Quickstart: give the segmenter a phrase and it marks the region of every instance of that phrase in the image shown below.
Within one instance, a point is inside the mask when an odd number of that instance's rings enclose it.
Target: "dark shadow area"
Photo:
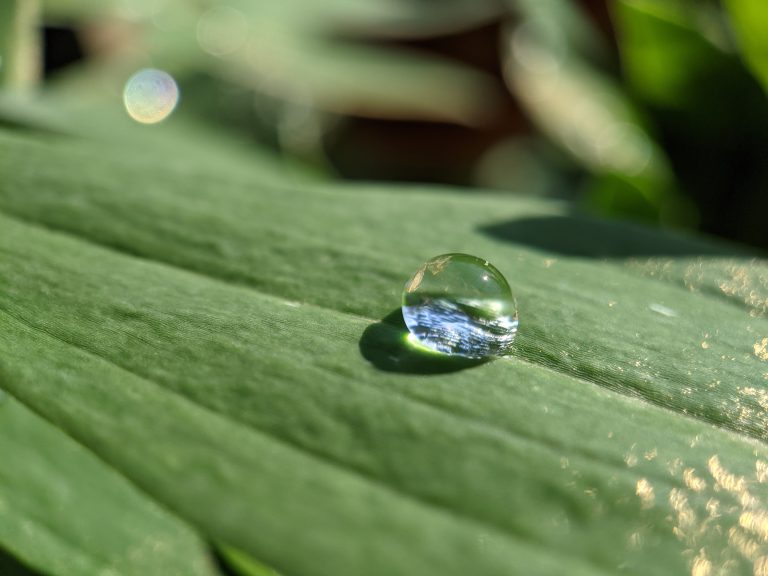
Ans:
[[[226,561],[218,551],[214,547],[210,551],[216,567],[222,576],[237,576],[236,572],[235,572],[227,565]]]
[[[0,109],[0,129],[5,130],[28,133],[32,135],[45,135],[54,138],[73,138],[77,137],[63,131],[44,126],[35,120],[23,119],[16,119],[5,116]]]
[[[41,576],[41,574],[25,566],[4,550],[0,549],[0,576]]]
[[[757,252],[736,244],[728,245],[690,237],[674,231],[648,227],[628,222],[599,219],[581,215],[526,217],[479,228],[479,231],[494,238],[562,255],[598,258],[617,258],[638,256],[740,256],[749,257],[760,256]]]
[[[223,576],[240,576],[239,572],[230,566],[227,560],[221,552],[215,546],[211,546],[210,551],[212,557],[219,572]],[[0,576],[2,576],[1,572]]]
[[[506,90],[493,90],[486,94],[485,116],[471,126],[452,122],[439,122],[426,118],[379,118],[362,115],[349,116],[337,125],[326,140],[325,153],[332,166],[343,178],[357,181],[422,182],[464,186],[473,184],[477,163],[498,142],[510,134],[524,132],[528,124],[515,99]],[[451,33],[415,37],[365,38],[364,42],[382,49],[411,50],[462,63],[495,78],[498,87],[504,86],[500,71],[504,68],[502,54],[498,45],[504,22],[500,20],[491,20],[471,27],[455,30]]]
[[[408,342],[407,337],[409,333],[403,321],[401,310],[398,308],[377,323],[370,326],[363,332],[359,344],[360,352],[366,360],[382,371],[421,375],[450,373],[477,366],[488,361],[443,355],[419,349]]]
[[[223,576],[268,575],[272,575],[276,576],[282,573],[258,560],[249,554],[229,546],[211,543],[209,550],[217,570],[216,574]]]
[[[46,79],[58,72],[83,60],[85,55],[79,35],[75,29],[65,26],[45,26],[42,30],[43,60],[43,71]]]

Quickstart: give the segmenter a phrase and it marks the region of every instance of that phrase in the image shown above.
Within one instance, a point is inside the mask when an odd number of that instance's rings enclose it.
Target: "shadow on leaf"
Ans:
[[[39,572],[34,571],[24,565],[18,560],[2,549],[0,549],[0,575],[5,576],[41,576]]]
[[[360,338],[359,346],[362,356],[377,368],[383,371],[412,374],[445,374],[481,365],[487,361],[450,356],[422,349],[411,343],[408,338],[409,332],[403,320],[400,308],[393,311],[380,321],[367,327]]]
[[[579,215],[522,218],[479,228],[481,232],[495,238],[563,255],[597,258],[613,258],[655,256],[697,256],[702,255],[739,256],[755,255],[746,249],[738,246],[724,246],[693,238],[667,230],[650,228],[628,222],[597,219]]]

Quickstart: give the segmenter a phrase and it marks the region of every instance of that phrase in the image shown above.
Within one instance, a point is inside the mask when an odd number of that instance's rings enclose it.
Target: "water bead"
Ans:
[[[419,344],[437,352],[470,358],[482,358],[509,354],[517,332],[518,320],[516,303],[510,287],[503,275],[489,262],[468,254],[452,253],[432,258],[422,265],[405,285],[403,296],[402,315],[412,336]]]

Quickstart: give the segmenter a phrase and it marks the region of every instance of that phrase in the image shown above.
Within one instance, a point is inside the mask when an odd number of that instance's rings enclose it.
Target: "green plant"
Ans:
[[[155,56],[176,73],[182,86],[182,105],[164,124],[137,126],[121,110],[120,86],[139,62],[120,55],[92,63],[37,97],[0,94],[0,572],[1,576],[181,575],[296,576],[421,575],[766,574],[768,565],[768,266],[761,255],[740,246],[584,216],[568,202],[430,186],[339,183],[203,119],[205,81],[186,37],[155,34]],[[618,6],[627,78],[639,91],[628,98],[589,56],[591,34],[567,3],[516,2],[528,28],[516,45],[541,60],[567,44],[572,91],[584,102],[604,101],[609,124],[644,123],[635,97],[667,111],[671,118],[689,117],[681,90],[698,82],[692,62],[733,71],[735,55],[723,55],[654,3],[625,1]],[[467,363],[420,353],[408,346],[398,310],[403,283],[426,258],[453,250],[477,254],[499,266],[517,294],[521,324],[513,356],[484,363]],[[378,48],[373,60],[392,72],[350,91],[328,84],[349,102],[365,102],[393,114],[425,113],[464,122],[486,77],[453,65],[411,61]],[[312,12],[299,0],[270,8],[312,58],[327,64],[328,23],[409,23],[422,33],[432,11],[423,3],[332,2]],[[577,149],[577,159],[597,175],[593,198],[612,198],[630,188],[656,210],[671,198],[657,186],[673,186],[663,150],[649,138],[629,141],[650,145],[653,179],[621,172],[622,158]],[[97,21],[120,4],[49,0],[46,12]],[[152,3],[135,3],[140,14],[166,24],[194,22],[186,2]],[[399,101],[394,78],[415,78],[434,65],[445,72],[434,85],[411,87]],[[371,60],[333,43],[336,64],[359,63],[329,78],[351,78]],[[530,110],[554,142],[566,133],[530,100]],[[438,24],[459,27],[466,17],[463,2],[452,2]],[[666,72],[645,33],[655,38],[678,65]],[[530,69],[509,69],[509,83],[527,89]],[[457,78],[468,79],[467,91],[440,99]],[[582,128],[561,105],[563,125]],[[551,27],[553,8],[568,24]]]
[[[233,546],[286,574],[491,574],[614,573],[678,573],[693,565],[747,574],[764,562],[766,350],[767,266],[748,255],[734,258],[732,247],[572,216],[566,204],[429,190],[315,184],[284,171],[268,158],[253,166],[247,149],[175,118],[156,128],[135,128],[127,118],[101,116],[93,130],[94,110],[83,117],[69,109],[54,134],[38,122],[36,129],[3,129],[0,138],[0,273],[3,283],[0,311],[2,462],[2,547],[31,567],[57,576],[110,570],[122,574],[215,573],[200,541]],[[423,359],[403,345],[403,327],[387,315],[398,306],[401,285],[419,262],[434,254],[457,248],[489,258],[505,272],[517,291],[522,321],[516,356],[470,368]],[[6,104],[4,116],[35,117]]]

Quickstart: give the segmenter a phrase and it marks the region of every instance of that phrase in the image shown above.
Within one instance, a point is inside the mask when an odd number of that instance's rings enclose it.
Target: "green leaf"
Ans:
[[[0,544],[30,566],[50,575],[93,574],[182,574],[209,576],[215,574],[204,546],[196,535],[183,523],[150,500],[92,454],[0,390],[0,458],[4,464],[0,472]],[[4,561],[0,554],[0,574],[15,574],[10,560]]]
[[[456,27],[461,28],[485,20],[501,12],[500,5],[492,0],[481,0],[469,3],[464,0],[445,0],[440,3],[440,10],[436,10],[433,0],[399,0],[395,2],[383,0],[329,0],[319,3],[308,0],[285,0],[281,2],[271,2],[244,0],[230,0],[227,5],[257,19],[266,21],[316,29],[351,28],[371,29],[387,35],[422,35],[429,30],[442,31]],[[106,0],[96,3],[85,0],[42,0],[46,11],[52,18],[65,19],[92,19],[111,16],[128,17],[138,20],[155,18],[158,23],[166,23],[180,17],[185,13],[198,13],[202,10],[217,6],[217,2],[208,1],[197,3],[186,0],[165,0],[161,3],[150,0],[136,0],[128,6],[119,0]]]
[[[488,124],[502,107],[502,90],[490,76],[446,59],[413,50],[390,48],[386,50],[357,42],[335,42],[304,38],[288,39],[282,37],[278,56],[262,57],[272,50],[269,38],[250,51],[239,54],[222,67],[230,77],[240,78],[257,89],[295,101],[314,104],[325,110],[353,115],[443,121],[472,125]]]
[[[23,565],[16,559],[0,549],[0,574],[7,576],[40,576]]]
[[[258,562],[248,555],[232,547],[225,546],[220,549],[220,553],[226,561],[229,567],[241,576],[279,576],[275,571]]]
[[[41,58],[41,43],[38,35],[40,4],[38,0],[5,0],[0,8],[0,87],[16,90],[26,90],[36,85],[41,74],[40,66]]]
[[[0,385],[211,540],[235,547],[287,575],[489,574],[560,574],[753,573],[765,565],[768,463],[766,406],[768,319],[718,282],[731,265],[755,302],[768,300],[764,263],[727,246],[575,218],[564,204],[414,187],[316,186],[283,178],[265,178],[263,165],[243,166],[228,151],[190,140],[180,149],[159,144],[177,127],[172,122],[143,131],[148,136],[72,137],[20,130],[0,132]],[[403,283],[420,263],[433,255],[456,250],[482,255],[508,275],[521,309],[521,325],[516,356],[469,367],[421,357],[403,343],[405,332],[395,313]]]
[[[649,102],[658,105],[685,109],[691,106],[691,94],[697,93],[702,79],[711,76],[722,76],[712,68],[728,66],[726,51],[728,41],[721,29],[722,19],[709,14],[704,4],[681,1],[669,2],[654,0],[619,0],[613,5],[623,71],[633,91]]]
[[[764,88],[768,88],[768,4],[759,0],[726,0],[725,5],[730,16],[732,26],[737,36],[741,51],[747,63],[762,84]]]
[[[521,24],[507,30],[503,37],[504,72],[507,83],[537,127],[582,166],[597,176],[588,192],[588,202],[605,212],[639,216],[658,221],[662,213],[668,213],[674,221],[681,200],[673,188],[673,177],[663,150],[655,143],[639,112],[617,84],[580,55],[576,38],[554,19],[543,19],[539,11],[528,8]]]

